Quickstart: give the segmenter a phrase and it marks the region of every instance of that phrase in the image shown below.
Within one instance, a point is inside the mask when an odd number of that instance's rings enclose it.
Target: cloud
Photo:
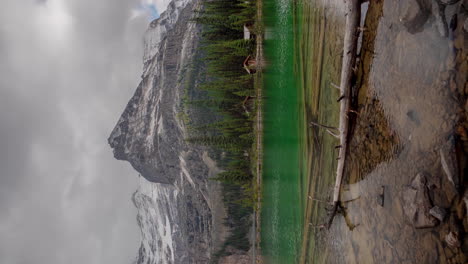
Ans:
[[[43,2],[41,7],[35,9],[34,24],[37,28],[36,30],[43,33],[45,38],[49,41],[50,44],[61,45],[65,45],[61,42],[68,38],[69,32],[73,22],[72,18],[65,8],[63,1],[55,0],[51,0],[47,2]],[[48,30],[41,30],[46,28]]]
[[[129,20],[133,8],[142,2],[135,0],[70,0],[28,1],[4,0],[0,12],[0,117],[0,209],[0,263],[130,263],[136,255],[139,244],[139,231],[135,220],[136,212],[130,198],[137,185],[137,175],[128,163],[115,160],[106,140],[113,127],[139,82],[142,65],[142,37],[148,22],[142,17]]]

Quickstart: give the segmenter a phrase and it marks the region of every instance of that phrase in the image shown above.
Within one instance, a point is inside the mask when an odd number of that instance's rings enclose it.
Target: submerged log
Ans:
[[[347,9],[344,42],[342,68],[340,82],[340,93],[343,98],[339,101],[340,105],[339,136],[341,148],[339,150],[339,159],[337,164],[336,179],[332,201],[333,205],[332,211],[326,224],[327,228],[330,227],[337,212],[339,204],[339,199],[342,179],[343,177],[348,145],[347,139],[349,126],[348,113],[350,109],[351,91],[353,72],[353,68],[355,65],[357,50],[357,44],[359,33],[358,27],[360,22],[361,6],[362,1],[358,0],[346,0],[346,11]]]

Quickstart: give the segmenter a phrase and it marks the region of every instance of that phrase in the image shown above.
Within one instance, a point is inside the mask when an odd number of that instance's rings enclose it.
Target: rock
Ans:
[[[456,19],[453,8],[446,12],[447,6],[446,1],[440,0],[433,1],[431,0],[407,0],[400,3],[400,14],[399,18],[401,23],[405,26],[408,32],[413,34],[422,31],[426,23],[431,16],[432,15],[435,19],[434,23],[439,33],[442,37],[447,37],[449,34],[449,26],[447,20],[448,16],[452,29],[456,27]],[[465,19],[464,27],[467,31],[466,21]]]
[[[430,16],[431,12],[431,7],[430,2],[424,1],[410,0],[402,1],[400,7],[400,22],[404,25],[408,32],[413,34],[422,31],[424,25]]]
[[[446,235],[445,240],[448,245],[453,248],[458,248],[460,247],[460,243],[458,235],[458,233],[451,231]]]
[[[435,4],[432,5],[432,13],[435,18],[435,22],[437,29],[442,37],[447,37],[448,35],[448,26],[447,24],[445,11],[446,7],[445,5],[435,3]]]
[[[434,190],[438,190],[442,187],[441,184],[441,178],[443,178],[439,175],[434,176],[428,175],[427,177],[427,181],[426,185],[429,189],[430,191]]]
[[[377,199],[378,200],[378,204],[383,207],[384,207],[385,199],[385,186],[381,186],[380,192]]]
[[[431,202],[429,196],[428,189],[426,185],[427,181],[426,176],[422,173],[418,173],[413,180],[410,186],[405,187],[403,191],[403,210],[409,222],[416,228],[425,228],[434,227],[438,222],[436,218],[432,216],[429,212],[432,207]]]
[[[442,208],[437,206],[434,206],[434,207],[430,209],[429,213],[436,218],[441,222],[445,219],[446,213],[445,209]]]
[[[418,190],[426,187],[427,179],[426,175],[423,173],[418,173],[415,177],[411,183],[411,187],[412,187]]]
[[[408,118],[418,126],[419,126],[421,122],[420,121],[419,115],[413,110],[411,110],[407,112],[407,114]]]
[[[464,24],[463,29],[464,27],[465,32],[468,32],[468,18],[466,18]]]
[[[450,140],[440,148],[439,152],[442,168],[444,172],[447,177],[448,181],[450,181],[457,190],[459,186],[458,172],[458,168],[456,164],[454,155],[453,151],[454,145],[452,141],[453,140]]]

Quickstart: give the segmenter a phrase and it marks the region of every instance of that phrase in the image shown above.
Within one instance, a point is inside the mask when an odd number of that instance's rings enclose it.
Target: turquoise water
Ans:
[[[302,117],[300,113],[301,97],[296,81],[294,67],[294,35],[293,2],[288,0],[276,1],[265,1],[264,9],[266,29],[268,33],[264,44],[265,55],[269,65],[264,74],[264,93],[266,97],[264,101],[264,157],[263,186],[261,240],[262,253],[266,263],[296,263],[299,257],[301,246],[303,219],[303,198],[300,153],[300,121]]]

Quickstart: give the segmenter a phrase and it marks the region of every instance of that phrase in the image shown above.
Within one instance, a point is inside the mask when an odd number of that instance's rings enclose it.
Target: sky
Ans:
[[[79,264],[131,263],[136,256],[139,245],[140,233],[136,220],[136,210],[131,201],[131,194],[137,189],[138,175],[127,162],[114,160],[107,138],[137,86],[141,76],[143,36],[149,21],[163,12],[169,1],[162,0],[1,0],[0,17],[0,257],[0,263]]]

